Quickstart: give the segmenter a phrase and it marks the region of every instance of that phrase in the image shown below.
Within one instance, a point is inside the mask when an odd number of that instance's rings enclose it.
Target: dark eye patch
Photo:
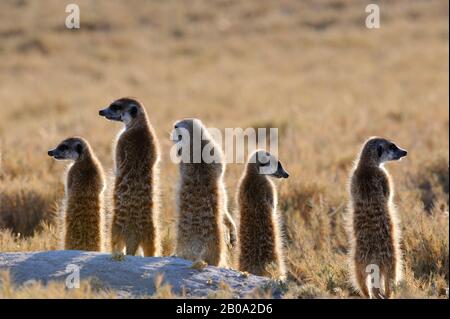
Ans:
[[[112,104],[110,107],[111,110],[115,112],[119,110],[120,108],[120,106],[116,104]]]
[[[394,145],[396,144],[390,144],[389,149],[393,151],[394,151],[398,148]]]
[[[132,106],[129,111],[130,114],[133,118],[136,117],[137,113],[137,108],[136,106]]]
[[[68,146],[64,144],[62,145],[61,145],[57,148],[61,151],[65,151],[68,150]]]
[[[381,157],[383,153],[383,147],[380,145],[377,147],[378,157]]]

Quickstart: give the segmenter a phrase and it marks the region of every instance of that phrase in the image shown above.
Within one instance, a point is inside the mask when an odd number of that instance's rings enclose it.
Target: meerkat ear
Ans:
[[[76,146],[76,150],[78,154],[81,154],[82,152],[82,145],[81,144],[77,144]]]
[[[381,157],[383,153],[383,148],[380,144],[377,148],[378,156],[378,157],[382,158]]]
[[[135,118],[137,114],[138,111],[136,106],[132,106],[129,111],[129,115],[130,114],[132,118]]]

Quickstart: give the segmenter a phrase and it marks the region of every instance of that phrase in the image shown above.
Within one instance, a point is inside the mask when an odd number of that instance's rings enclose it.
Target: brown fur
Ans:
[[[83,146],[83,151],[79,158],[71,165],[67,173],[65,206],[64,217],[64,227],[65,231],[64,240],[64,249],[69,250],[102,251],[102,194],[105,184],[102,166],[93,153],[87,141],[80,138],[76,138],[72,140],[79,140]]]
[[[203,260],[212,266],[229,266],[229,258],[226,245],[224,222],[228,227],[230,241],[235,242],[235,224],[227,210],[226,193],[223,181],[225,165],[221,163],[202,163],[180,163],[180,178],[177,195],[178,224],[177,229],[177,245],[176,252],[177,256],[194,261]],[[206,130],[199,120],[195,120],[203,132],[207,134]],[[214,143],[210,135],[209,139],[202,142],[202,146],[208,143]],[[187,120],[189,127],[191,137],[193,120]],[[222,158],[221,150],[215,145],[214,150]]]
[[[160,243],[158,222],[157,187],[157,165],[159,154],[158,144],[155,135],[147,117],[144,107],[138,101],[131,99],[120,99],[121,103],[135,103],[139,108],[140,112],[119,136],[115,152],[115,161],[116,175],[113,193],[113,216],[111,234],[111,248],[113,252],[119,253],[126,247],[126,255],[135,255],[140,245],[143,250],[144,256],[155,256],[160,254]]]
[[[277,191],[273,182],[265,175],[259,175],[257,163],[248,163],[239,183],[237,197],[237,202],[240,215],[239,238],[239,270],[248,272],[257,275],[283,278],[285,275],[285,266],[283,256],[283,249],[279,221],[279,217],[277,211]]]
[[[392,201],[394,191],[390,175],[381,165],[377,151],[377,145],[385,145],[389,141],[379,138],[372,138],[366,142],[353,170],[350,182],[351,205],[350,210],[350,226],[349,233],[351,242],[350,259],[354,285],[364,297],[381,298],[391,298],[391,284],[397,284],[401,276],[401,253],[399,247],[399,230],[396,212]],[[373,264],[378,266],[380,271],[380,288],[370,288],[367,283],[369,274],[365,268]]]

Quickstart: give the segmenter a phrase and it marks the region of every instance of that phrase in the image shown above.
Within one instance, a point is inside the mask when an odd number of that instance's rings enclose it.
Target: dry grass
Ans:
[[[39,282],[30,282],[19,287],[15,286],[9,274],[3,271],[0,275],[0,299],[25,299],[29,298],[38,299],[104,299],[118,298],[114,292],[99,288],[95,288],[95,281],[84,281],[80,282],[80,287],[75,289],[67,289],[63,283],[51,282],[45,285]]]
[[[63,190],[61,177],[65,167],[47,157],[46,151],[68,135],[80,135],[87,138],[108,172],[112,169],[111,144],[120,127],[97,117],[98,109],[117,97],[128,95],[139,97],[146,105],[163,149],[161,170],[164,252],[168,256],[173,251],[174,201],[173,192],[178,169],[169,159],[170,141],[167,137],[173,121],[185,117],[198,117],[211,127],[267,127],[273,125],[280,128],[280,156],[292,178],[279,184],[280,208],[285,226],[289,280],[284,289],[290,298],[337,297],[355,296],[349,284],[345,257],[347,242],[343,227],[343,218],[348,197],[346,186],[349,169],[361,143],[369,136],[382,135],[391,138],[410,152],[406,161],[389,165],[396,187],[396,199],[403,229],[402,245],[406,266],[405,282],[398,290],[398,297],[442,297],[449,280],[448,153],[449,147],[448,74],[448,1],[381,1],[381,29],[369,30],[364,27],[366,1],[323,0],[319,1],[260,0],[174,1],[81,1],[81,30],[71,32],[63,27],[64,7],[60,1],[8,1],[0,3],[0,97],[3,102],[0,121],[0,229],[0,251],[57,249],[56,234],[52,217]],[[234,164],[227,167],[227,184],[232,209],[237,181],[243,169],[242,165]]]

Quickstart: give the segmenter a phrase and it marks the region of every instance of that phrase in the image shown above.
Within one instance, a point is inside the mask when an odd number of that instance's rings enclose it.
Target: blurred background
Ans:
[[[63,190],[64,164],[50,159],[46,151],[68,136],[79,135],[87,138],[109,174],[112,168],[112,143],[121,126],[99,118],[98,110],[120,96],[135,96],[144,103],[161,144],[162,218],[165,226],[165,254],[173,250],[174,196],[177,168],[169,159],[170,135],[173,122],[183,117],[198,117],[209,127],[225,128],[274,127],[279,128],[279,156],[292,177],[279,183],[280,209],[284,223],[289,271],[293,297],[348,296],[354,294],[348,285],[345,258],[347,243],[342,222],[348,198],[346,188],[349,171],[362,143],[372,135],[385,135],[410,152],[405,161],[388,165],[398,189],[396,199],[403,224],[407,284],[401,294],[416,297],[443,296],[448,285],[448,156],[449,144],[448,39],[448,0],[409,1],[319,0],[315,1],[271,0],[114,1],[2,0],[0,4],[0,150],[0,251],[56,249],[57,235],[52,225]],[[231,210],[235,213],[234,195],[243,164],[228,165],[226,179]],[[65,6],[71,3],[80,5],[81,29],[67,30]],[[366,7],[371,2],[380,6],[380,29],[366,29]]]

